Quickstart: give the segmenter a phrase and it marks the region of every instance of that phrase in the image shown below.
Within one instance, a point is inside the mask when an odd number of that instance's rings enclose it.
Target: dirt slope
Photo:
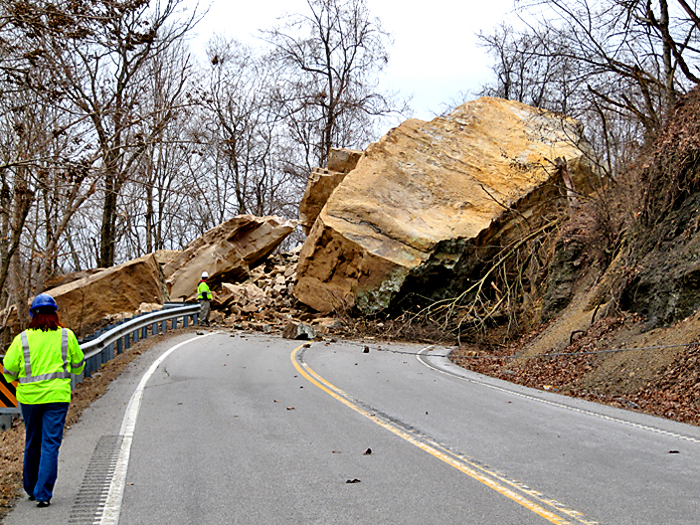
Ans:
[[[462,366],[532,387],[556,391],[633,410],[639,410],[678,421],[700,426],[700,89],[695,89],[680,101],[668,125],[649,152],[638,160],[621,178],[592,199],[593,205],[578,211],[569,228],[563,229],[549,268],[549,289],[544,298],[546,324],[514,343],[496,351],[470,346],[455,351],[453,360]],[[546,305],[554,305],[549,316]]]

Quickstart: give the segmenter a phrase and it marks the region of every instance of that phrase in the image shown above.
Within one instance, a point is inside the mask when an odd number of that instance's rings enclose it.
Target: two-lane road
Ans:
[[[306,348],[298,342],[256,335],[207,332],[202,338],[184,334],[160,344],[136,361],[67,434],[61,454],[60,475],[52,506],[41,510],[22,500],[5,524],[110,523],[125,525],[175,524],[548,524],[670,525],[700,523],[700,429],[520,387],[467,372],[439,356],[443,351],[412,345],[383,345],[387,349],[406,353],[371,350],[364,354],[362,344],[313,342]]]

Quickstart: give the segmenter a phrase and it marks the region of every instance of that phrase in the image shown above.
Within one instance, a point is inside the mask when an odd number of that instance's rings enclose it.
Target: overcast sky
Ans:
[[[390,61],[381,85],[387,90],[397,91],[404,97],[413,96],[411,104],[415,117],[430,120],[458,98],[460,93],[475,93],[482,84],[490,79],[489,61],[483,49],[477,46],[475,34],[481,31],[488,33],[512,11],[513,0],[431,0],[424,2],[411,2],[395,0],[366,0],[371,16],[379,18],[385,30],[393,36],[394,44],[390,49]],[[211,35],[217,33],[255,44],[255,35],[259,29],[268,29],[277,24],[277,19],[287,13],[307,13],[309,9],[305,0],[257,0],[240,2],[229,0],[200,0],[200,10],[209,6],[209,12],[196,28],[198,35],[192,44],[196,51],[201,50]],[[185,6],[194,6],[197,0],[186,0]]]

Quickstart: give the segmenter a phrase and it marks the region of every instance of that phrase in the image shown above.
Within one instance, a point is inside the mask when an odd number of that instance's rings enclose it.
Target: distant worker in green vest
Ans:
[[[7,381],[19,381],[16,392],[24,422],[26,435],[23,471],[23,486],[31,501],[37,500],[37,507],[49,507],[58,473],[58,457],[71,395],[71,374],[78,375],[84,370],[84,355],[73,332],[62,325],[58,315],[58,305],[48,293],[35,296],[30,308],[31,320],[27,330],[15,337],[3,360],[3,374]]]
[[[210,289],[206,281],[207,281],[209,277],[208,273],[204,271],[201,276],[201,280],[199,281],[197,290],[198,294],[198,299],[201,305],[200,316],[200,325],[209,326],[209,319],[211,310],[210,303],[212,297]]]

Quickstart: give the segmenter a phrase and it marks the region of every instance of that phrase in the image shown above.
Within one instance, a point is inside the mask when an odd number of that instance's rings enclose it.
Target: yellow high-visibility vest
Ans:
[[[205,281],[200,281],[198,287],[197,292],[198,290],[198,299],[201,300],[211,300],[211,294],[210,289],[208,285]]]
[[[71,402],[71,375],[79,375],[84,369],[84,355],[73,332],[65,327],[60,329],[46,331],[29,329],[15,337],[3,360],[3,374],[8,381],[19,381],[16,394],[18,402],[24,404],[40,404],[56,402]]]

